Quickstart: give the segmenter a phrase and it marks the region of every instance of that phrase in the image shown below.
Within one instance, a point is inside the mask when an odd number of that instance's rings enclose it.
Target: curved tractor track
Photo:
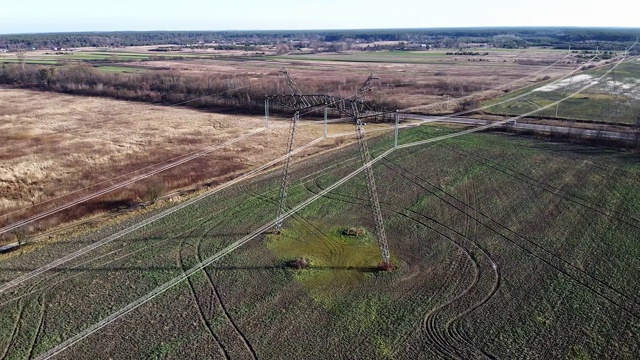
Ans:
[[[194,283],[194,278],[188,277],[187,281],[191,295],[196,306],[201,323],[205,326],[209,335],[215,343],[219,351],[227,360],[231,359],[229,351],[218,334],[214,330],[213,325],[209,319],[213,317],[213,310],[211,305],[206,306],[208,297],[204,294],[198,295],[199,291]],[[178,252],[178,262],[184,273],[189,267],[184,262],[183,250],[185,250],[184,246],[187,240],[182,240],[180,243],[180,249]],[[200,235],[198,242],[205,235]],[[196,231],[194,229],[191,234]],[[200,298],[204,299],[202,302]]]
[[[453,325],[489,301],[497,291],[500,283],[500,275],[497,264],[486,250],[482,249],[477,243],[458,231],[426,215],[407,208],[400,207],[386,203],[381,203],[384,209],[417,223],[431,230],[446,239],[463,252],[474,268],[474,278],[470,284],[453,298],[440,305],[426,314],[423,323],[423,334],[426,342],[432,345],[430,349],[437,356],[443,356],[447,358],[476,358],[480,357],[493,358],[493,356],[484,350],[479,348],[458,330],[453,331]],[[481,282],[491,282],[490,290],[484,294],[480,300],[468,305],[466,309],[453,315],[448,319],[443,319],[441,314],[447,309],[462,307],[481,290],[476,287]],[[342,194],[328,194],[324,197],[364,207],[369,207],[368,200]],[[322,191],[322,185],[318,183],[318,178],[314,178],[313,186]],[[489,264],[482,264],[477,258],[482,258]],[[491,267],[492,271],[483,271],[482,267]],[[307,186],[308,191],[315,193],[314,189]],[[429,224],[421,220],[421,218],[433,224]],[[451,232],[453,236],[446,234]]]
[[[206,279],[207,285],[207,289],[203,289],[195,284],[195,279],[191,277],[187,277],[189,288],[200,317],[201,322],[205,327],[211,338],[216,342],[218,349],[226,359],[231,359],[230,349],[234,339],[225,337],[221,329],[217,334],[210,320],[217,312],[221,312],[252,359],[257,360],[258,358],[256,351],[247,336],[240,328],[229,312],[217,286],[211,274],[207,268],[203,268],[202,272]],[[195,237],[195,243],[190,243],[184,239],[180,242],[180,248],[177,261],[185,274],[190,267],[185,260],[190,257],[195,258],[197,262],[202,262],[202,244],[210,232],[230,218],[240,216],[244,210],[242,207],[237,208],[231,213],[220,216],[219,212],[215,214],[208,216],[207,220],[193,227],[191,233],[201,230],[201,234]],[[215,218],[215,222],[207,224],[205,229],[200,229],[200,226],[211,221]],[[190,252],[187,254],[188,249],[187,245],[191,247]],[[226,345],[225,341],[231,343]]]
[[[532,245],[534,250],[528,250],[524,246],[516,244],[513,240],[503,235],[501,237],[513,243],[524,250],[532,253],[537,250],[541,251],[541,255],[534,255],[540,260],[547,262],[542,256],[547,255],[557,262],[551,266],[558,268],[562,267],[566,275],[586,278],[582,283],[588,287],[600,287],[600,290],[591,289],[636,318],[640,317],[640,300],[633,296],[626,294],[610,285],[605,281],[579,268],[571,262],[536,242],[500,223],[483,213],[447,193],[447,196],[462,204],[462,207],[467,208],[485,218],[490,222],[507,231],[526,243]],[[597,212],[620,222],[626,225],[640,230],[640,228],[622,218],[612,215],[620,212],[606,212],[597,210],[601,205],[580,197],[565,192],[561,189],[548,184],[541,180],[535,179],[507,167],[491,161],[490,167],[510,176],[519,180],[521,176],[526,178],[525,183],[578,205]],[[443,188],[439,189],[434,185],[402,168],[396,164],[392,164],[396,167],[416,178],[421,182],[444,192]],[[480,158],[487,162],[491,160],[464,151],[465,155]],[[624,215],[633,221],[640,221],[632,216]],[[608,292],[613,294],[606,296],[599,293]],[[569,275],[568,271],[575,272],[575,275]],[[616,302],[609,297],[619,298]],[[458,210],[467,213],[462,208]],[[388,164],[389,160],[383,163]]]
[[[101,262],[93,265],[94,268],[99,268],[123,259],[154,247],[158,247],[178,238],[180,238],[193,232],[201,225],[212,218],[213,214],[206,220],[202,221],[188,229],[172,237],[125,253],[116,257],[112,256],[125,250],[126,246],[97,256],[67,268],[63,268],[56,272],[51,272],[36,281],[26,286],[21,294],[5,301],[0,304],[0,308],[15,302],[20,310],[15,322],[13,333],[0,358],[3,359],[7,357],[16,333],[25,325],[20,323],[25,321],[23,318],[26,298],[30,295],[37,294],[38,303],[42,306],[46,305],[42,300],[46,296],[47,292],[74,278],[81,276],[92,270],[91,267],[83,270],[80,268],[107,257],[107,261]],[[37,339],[42,331],[46,314],[46,308],[42,307],[42,311],[33,344],[30,350],[29,358],[33,358],[36,354],[33,353]]]
[[[119,256],[114,256],[127,249],[130,244],[126,244],[121,247],[103,254],[99,254],[77,264],[46,273],[41,277],[29,284],[24,285],[25,289],[17,288],[9,290],[12,292],[20,292],[21,294],[3,301],[0,304],[0,308],[12,302],[17,301],[29,295],[42,291],[49,290],[69,280],[82,275],[91,270],[90,268],[83,270],[81,268],[106,257],[106,261],[93,265],[96,268],[102,267],[149,249],[163,245],[188,234],[216,216],[219,212],[199,220],[196,224],[189,227],[170,237],[125,253]],[[4,294],[0,293],[2,297],[11,293],[10,292]],[[134,242],[137,240],[130,240]]]
[[[518,248],[528,255],[533,257],[568,277],[635,318],[639,320],[640,303],[630,296],[625,294],[602,280],[581,269],[538,243],[502,224],[481,211],[465,203],[445,190],[396,164],[388,160],[384,160],[381,164],[396,169],[397,173],[461,212],[469,216],[481,225],[497,235],[496,239],[505,240]]]
[[[250,355],[252,359],[257,360],[258,356],[251,342],[246,335],[240,328],[231,315],[221,295],[219,290],[214,281],[213,276],[207,268],[203,268],[203,272],[212,291],[225,317],[234,330],[234,331],[241,340],[245,348]],[[195,247],[196,260],[201,263],[203,260],[201,248],[203,238],[205,237],[208,232],[214,230],[211,226],[204,235],[198,238]]]
[[[447,337],[452,338],[473,349],[475,345],[466,337],[462,336],[459,331],[452,330],[453,320],[458,320],[462,318],[461,314],[466,315],[489,300],[499,286],[499,281],[494,281],[491,292],[487,294],[477,303],[473,304],[470,310],[456,315],[449,321],[443,320],[443,327],[435,325],[441,320],[438,316],[441,310],[454,304],[474,290],[480,278],[480,267],[473,254],[460,242],[435,229],[431,226],[416,219],[416,215],[424,216],[409,209],[397,207],[397,213],[438,233],[459,249],[473,267],[474,271],[474,279],[462,292],[425,316],[424,325],[424,335],[437,351],[433,354],[457,358],[487,354],[484,350],[460,350],[459,346],[453,345]],[[316,172],[300,180],[310,192],[315,193],[309,184],[321,190],[322,186],[318,182],[318,176],[313,176],[322,172]],[[328,198],[362,206],[368,206],[368,201],[354,197],[329,195]],[[295,221],[308,230],[324,235],[324,233],[305,218],[297,214],[292,214]],[[276,199],[268,196],[269,192],[258,193],[249,191],[254,197],[269,204],[276,204]],[[492,259],[492,268],[498,268]],[[444,328],[446,332],[440,333],[439,328]],[[411,215],[405,214],[401,211],[410,211]],[[448,283],[444,281],[441,288],[445,287]],[[392,207],[388,203],[384,207]],[[329,249],[330,254],[335,249]],[[461,264],[463,268],[466,262]],[[450,227],[446,229],[453,231]],[[459,264],[454,262],[454,266]]]
[[[47,309],[45,301],[45,294],[39,294],[37,297],[29,299],[21,299],[17,304],[19,312],[15,319],[15,324],[13,327],[12,333],[0,357],[0,359],[14,358],[19,354],[29,359],[34,356],[34,351],[43,328]],[[19,340],[29,338],[28,342],[24,342]]]

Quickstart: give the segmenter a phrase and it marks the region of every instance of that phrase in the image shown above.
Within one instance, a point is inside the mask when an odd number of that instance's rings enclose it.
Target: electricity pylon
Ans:
[[[371,90],[371,82],[380,78],[371,74],[357,92],[353,103],[354,105],[350,114],[353,118],[355,125],[356,137],[358,142],[361,158],[364,164],[370,203],[373,211],[376,239],[381,251],[382,262],[381,267],[386,270],[390,270],[392,266],[390,260],[390,256],[384,223],[379,201],[373,170],[371,164],[371,158],[366,139],[364,128],[365,124],[362,120],[361,107],[357,106],[367,92]]]
[[[279,197],[278,206],[274,228],[274,232],[278,234],[281,230],[283,220],[282,215],[286,206],[286,202],[288,183],[288,177],[292,152],[294,144],[296,130],[299,119],[299,111],[303,109],[311,107],[308,100],[303,96],[298,86],[285,68],[284,68],[279,71],[280,74],[284,75],[288,86],[291,92],[291,98],[301,100],[297,103],[286,106],[295,111],[295,113],[290,124],[287,146],[287,155],[284,166]]]
[[[295,132],[299,118],[299,110],[309,109],[319,106],[330,107],[353,119],[361,158],[365,167],[369,199],[373,212],[375,227],[375,237],[381,251],[382,263],[380,268],[386,270],[392,269],[388,244],[373,171],[371,164],[371,158],[364,129],[365,123],[363,119],[370,116],[375,116],[386,113],[377,111],[363,101],[364,96],[372,89],[372,81],[380,79],[372,73],[352,98],[346,99],[325,95],[303,95],[295,82],[284,68],[279,72],[284,75],[291,92],[289,96],[270,96],[273,101],[295,112],[289,131],[288,151],[289,155],[293,148]],[[282,225],[282,217],[286,203],[290,157],[288,155],[284,167],[280,193],[278,210],[274,229],[276,233],[280,232]]]

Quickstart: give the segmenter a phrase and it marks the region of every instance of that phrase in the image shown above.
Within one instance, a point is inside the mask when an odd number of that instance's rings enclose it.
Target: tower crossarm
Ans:
[[[288,72],[286,68],[282,68],[279,72],[279,74],[283,75],[291,93],[291,96],[295,96],[302,102],[303,108],[311,106],[308,101],[302,93],[299,88],[295,81]]]

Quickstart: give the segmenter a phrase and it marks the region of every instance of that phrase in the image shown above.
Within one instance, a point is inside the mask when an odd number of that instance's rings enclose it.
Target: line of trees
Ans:
[[[416,42],[438,46],[453,46],[457,43],[486,43],[501,47],[515,47],[546,46],[566,49],[570,44],[573,49],[594,49],[621,50],[633,43],[638,35],[638,29],[578,28],[550,28],[475,28],[407,29],[335,30],[319,31],[315,30],[299,31],[163,31],[141,32],[95,32],[73,33],[23,34],[0,35],[0,47],[12,50],[23,48],[31,48],[42,49],[58,47],[114,47],[152,45],[183,45],[203,43],[230,44],[247,46],[270,45],[300,41],[317,41],[329,43],[351,41],[366,43],[378,41],[393,41]]]
[[[49,67],[36,65],[4,64],[0,69],[0,84],[30,88],[45,89],[51,91],[88,96],[100,96],[126,100],[139,101],[160,104],[174,104],[188,101],[184,106],[202,109],[223,110],[253,114],[264,113],[264,101],[267,96],[282,93],[287,86],[275,76],[268,76],[255,80],[255,74],[204,74],[194,75],[181,73],[174,71],[158,71],[151,73],[134,74],[101,72],[86,63],[65,67]],[[305,82],[305,90],[310,93],[324,94],[333,93],[338,86],[331,82]],[[271,112],[288,112],[285,108],[280,107],[276,104],[270,104]],[[361,79],[353,78],[348,81],[356,89]],[[351,90],[345,90],[344,97]],[[381,104],[392,106],[396,104]]]
[[[115,73],[103,72],[86,63],[77,64],[53,67],[30,64],[5,64],[0,66],[0,84],[43,89],[53,91],[80,95],[109,97],[118,99],[139,101],[162,104],[170,104],[188,101],[185,106],[205,109],[228,110],[251,114],[263,113],[264,109],[264,99],[270,95],[288,93],[286,82],[274,73],[261,75],[241,72],[200,73],[196,74],[171,70],[157,70],[147,73]],[[445,94],[457,98],[488,89],[490,84],[479,81],[470,81],[465,79],[445,78],[426,83],[408,81],[402,77],[386,77],[384,81],[369,98],[376,106],[392,110],[420,105],[414,94],[441,96]],[[345,98],[353,95],[361,85],[363,78],[357,75],[343,75],[328,77],[314,77],[303,81],[304,94],[328,94]],[[289,112],[276,104],[271,104],[271,111],[285,113]],[[197,98],[204,98],[196,101],[190,101]]]

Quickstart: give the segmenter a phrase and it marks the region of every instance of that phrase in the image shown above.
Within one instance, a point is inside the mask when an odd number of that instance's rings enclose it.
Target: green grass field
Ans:
[[[633,359],[640,350],[640,281],[636,275],[640,262],[640,183],[640,161],[637,154],[496,134],[479,133],[395,151],[373,166],[395,270],[387,274],[363,271],[379,261],[364,173],[360,174],[285,220],[283,235],[262,235],[60,353],[58,358],[77,358],[98,348],[104,357],[163,358],[168,357],[331,358],[344,353],[356,358],[606,358]],[[280,172],[274,171],[210,196],[0,294],[0,353],[11,359],[28,358],[42,353],[81,332],[273,219],[275,213]],[[288,201],[291,208],[361,166],[356,146],[349,146],[293,165]],[[161,210],[152,210],[130,221],[99,228],[85,235],[0,256],[0,281],[6,282],[112,234]],[[448,127],[420,126],[401,132],[401,144],[459,131]],[[374,157],[393,144],[389,134],[369,141]],[[281,266],[283,262],[299,257],[311,259],[311,268],[298,271]],[[339,232],[346,226],[366,229],[365,237],[346,237]]]
[[[269,58],[284,60],[323,61],[348,62],[392,63],[421,64],[438,64],[444,61],[453,61],[453,57],[444,55],[444,52],[436,51],[425,51],[421,52],[409,51],[381,51],[377,52],[360,52],[337,54],[333,53],[329,54],[307,54],[295,55],[297,54],[274,56]]]
[[[150,71],[148,69],[132,67],[122,66],[97,66],[96,69],[100,71],[106,72],[119,73],[142,73]]]
[[[53,52],[51,54],[33,55],[27,54],[25,58],[25,63],[30,64],[59,64],[69,62],[96,61],[114,61],[129,62],[168,59],[210,59],[216,57],[212,55],[202,54],[152,52],[141,53],[137,52],[96,51],[83,51],[81,52],[68,52],[61,54],[57,54]],[[5,54],[0,56],[0,63],[18,63],[19,61],[14,54]]]

